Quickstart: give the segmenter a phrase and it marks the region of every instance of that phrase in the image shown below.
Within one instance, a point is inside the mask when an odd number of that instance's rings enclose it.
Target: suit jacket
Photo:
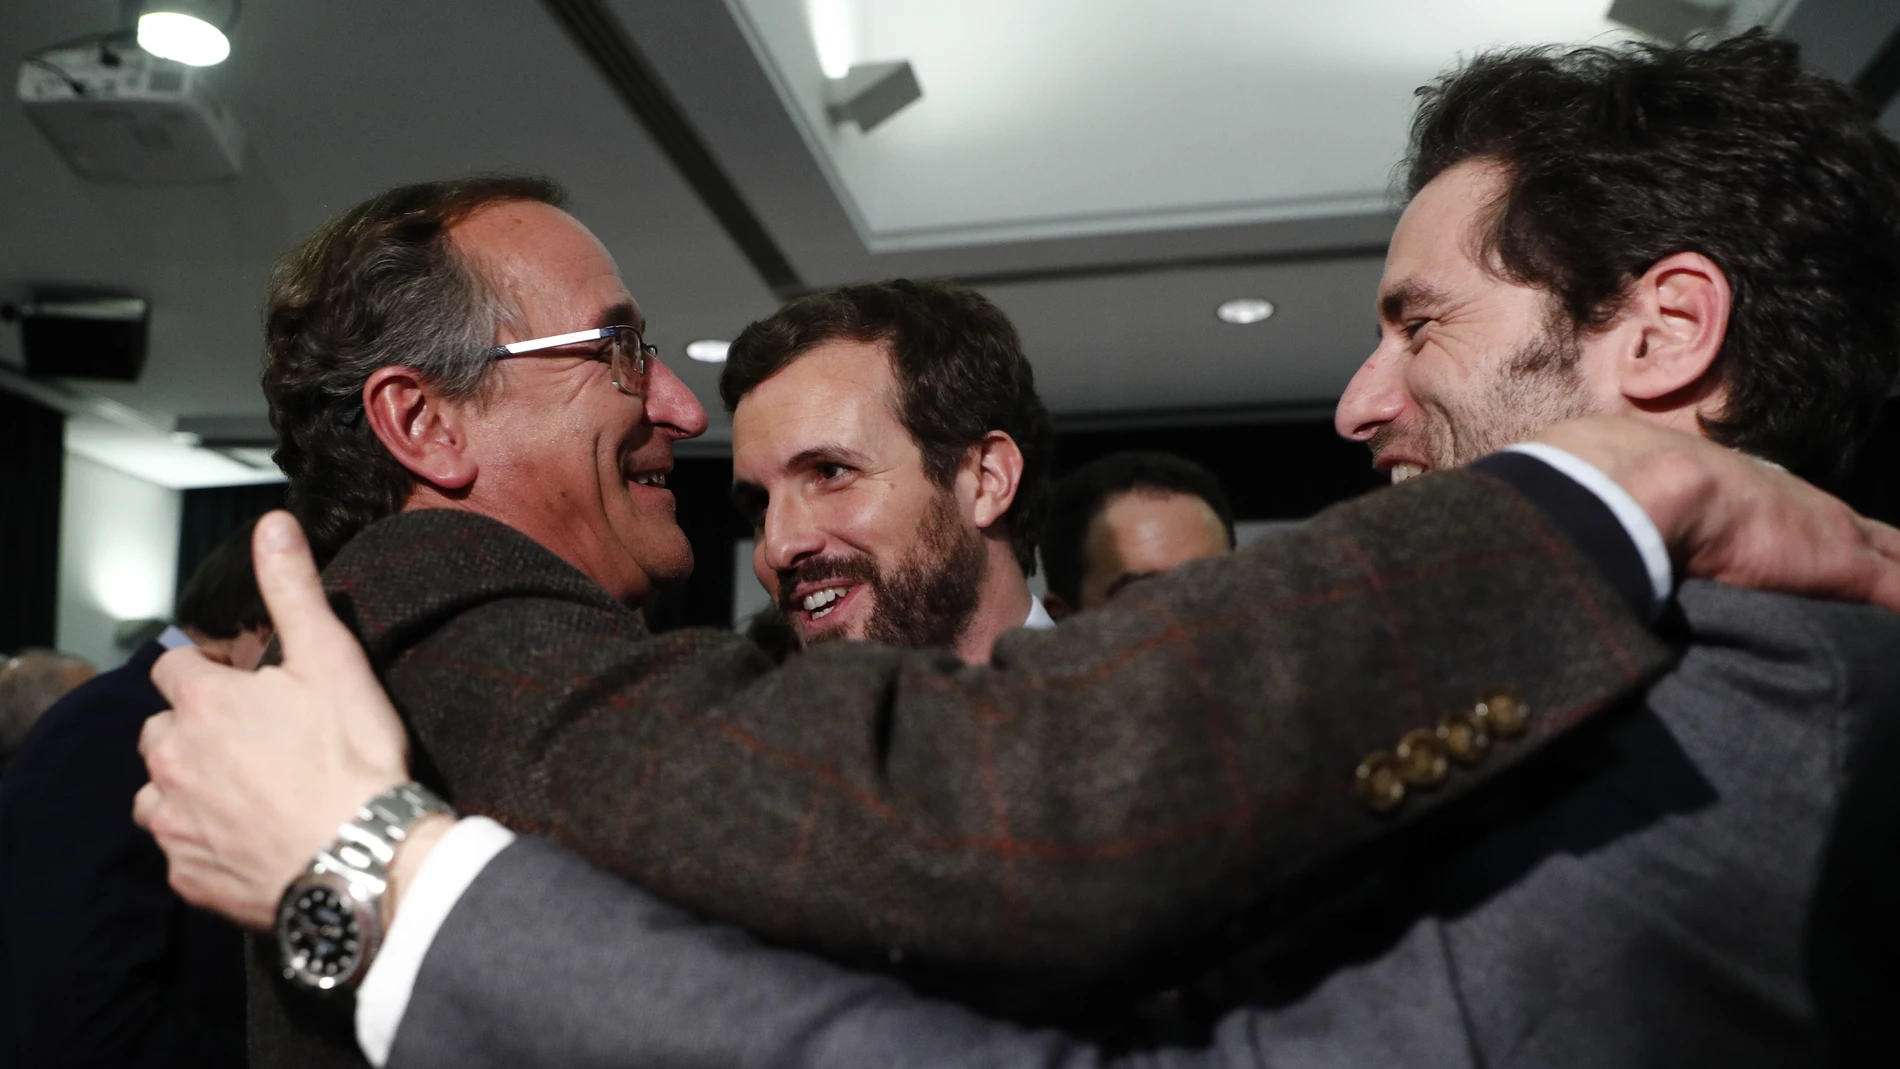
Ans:
[[[1900,710],[1890,705],[1868,723],[1851,756],[1848,781],[1824,856],[1821,875],[1810,916],[1809,976],[1829,1048],[1830,1065],[1845,1069],[1884,1067],[1894,1060],[1892,1025],[1895,1008],[1900,1006],[1900,975],[1891,964],[1900,957],[1900,843],[1900,757]]]
[[[402,513],[365,530],[326,569],[326,582],[413,732],[416,773],[462,808],[542,832],[690,910],[853,963],[900,964],[912,980],[997,1007],[1103,989],[1175,969],[1178,947],[1205,947],[1226,920],[1346,846],[1366,842],[1526,754],[1658,671],[1669,655],[1541,511],[1491,477],[1449,473],[1337,507],[1270,545],[1182,569],[1054,631],[1005,634],[988,668],[967,668],[946,652],[845,644],[819,649],[777,670],[752,645],[726,632],[646,633],[636,615],[537,544],[492,520],[449,510]],[[1496,683],[1511,683],[1535,712],[1523,737],[1501,741],[1481,764],[1409,791],[1395,812],[1373,812],[1355,792],[1354,769],[1372,753],[1471,704]],[[272,988],[276,955],[262,947],[253,976],[253,1059],[260,1064],[323,1064],[356,1058],[345,1011]]]
[[[190,908],[168,888],[166,859],[150,836],[132,822],[132,798],[149,778],[136,744],[145,719],[167,706],[148,674],[163,647],[148,641],[125,665],[91,679],[52,706],[30,732],[0,785],[0,1049],[6,1066],[233,1067],[244,1065],[243,942],[237,929],[215,916]]]
[[[1050,1031],[1032,1032],[919,998],[891,982],[758,947],[734,932],[697,925],[540,842],[527,840],[502,853],[456,906],[430,949],[392,1053],[391,1066],[808,1065],[830,1069],[943,1066],[1087,1066],[1114,1059],[1130,1065],[1360,1067],[1792,1067],[1824,1064],[1814,1006],[1804,983],[1802,951],[1823,840],[1844,788],[1845,755],[1864,722],[1900,724],[1900,618],[1885,612],[1689,582],[1678,597],[1693,643],[1680,665],[1631,707],[1605,718],[1489,799],[1478,833],[1410,852],[1391,874],[1392,896],[1424,908],[1371,961],[1342,962],[1346,934],[1390,921],[1362,907],[1331,931],[1333,975],[1291,1005],[1232,1013],[1202,1049],[1164,1049],[1118,1058]]]

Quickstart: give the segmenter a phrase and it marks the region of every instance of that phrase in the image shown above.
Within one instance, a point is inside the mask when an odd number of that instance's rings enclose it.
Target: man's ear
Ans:
[[[1719,385],[1711,373],[1724,341],[1732,304],[1731,290],[1725,274],[1712,260],[1699,253],[1679,252],[1656,262],[1636,281],[1626,301],[1623,317],[1638,333],[1619,358],[1618,381],[1621,394],[1639,409],[1671,409],[1694,405],[1714,393]]]
[[[1019,489],[1024,463],[1021,450],[1010,435],[999,430],[991,430],[970,452],[965,461],[966,472],[974,475],[974,495],[969,506],[972,523],[980,529],[988,529],[1008,511]]]
[[[475,480],[478,467],[466,441],[463,406],[447,400],[409,368],[389,365],[372,373],[363,387],[364,412],[374,434],[393,458],[420,480],[444,490],[463,490]]]

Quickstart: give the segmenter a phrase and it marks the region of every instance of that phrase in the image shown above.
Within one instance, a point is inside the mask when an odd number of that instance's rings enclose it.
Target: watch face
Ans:
[[[280,911],[278,934],[288,977],[326,990],[350,982],[363,958],[364,933],[357,903],[344,889],[327,882],[304,882],[287,895]]]

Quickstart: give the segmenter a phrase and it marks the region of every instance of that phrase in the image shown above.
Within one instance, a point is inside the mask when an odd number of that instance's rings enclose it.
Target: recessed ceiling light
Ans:
[[[704,339],[690,342],[686,345],[685,350],[688,357],[696,361],[707,363],[722,363],[726,361],[730,343],[722,340]]]
[[[1257,323],[1266,320],[1274,314],[1276,308],[1272,302],[1259,298],[1237,298],[1221,303],[1216,310],[1217,317],[1227,323],[1241,325]]]
[[[203,0],[175,0],[171,2],[154,2],[147,0],[137,24],[137,42],[147,53],[191,66],[209,66],[223,62],[230,54],[230,43],[224,31],[203,16],[209,13]]]

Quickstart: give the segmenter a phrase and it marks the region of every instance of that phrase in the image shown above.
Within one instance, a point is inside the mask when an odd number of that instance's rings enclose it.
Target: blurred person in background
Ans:
[[[721,395],[733,417],[734,504],[755,528],[754,573],[806,647],[839,639],[869,639],[897,646],[948,646],[969,663],[986,663],[998,635],[1014,627],[1047,628],[1054,623],[1027,585],[1047,504],[1052,429],[1013,325],[986,299],[972,290],[940,283],[895,280],[833,289],[795,300],[735,338],[721,377]]]
[[[145,719],[167,704],[148,677],[163,650],[192,645],[212,659],[249,672],[257,665],[272,633],[252,568],[249,525],[214,549],[183,587],[172,627],[135,651],[125,665],[94,678],[56,703],[30,735],[0,789],[0,1052],[11,1069],[59,1066],[217,1068],[245,1065],[242,933],[222,918],[190,907],[169,888],[165,857],[150,836],[131,821],[130,801],[148,779],[137,745]]]
[[[1160,452],[1119,452],[1091,461],[1056,481],[1040,550],[1049,589],[1044,601],[1056,619],[1100,606],[1130,583],[1192,561],[1225,555],[1235,548],[1234,516],[1229,500],[1211,471],[1183,458]]]
[[[63,696],[95,675],[97,670],[88,662],[74,655],[46,649],[28,648],[0,662],[0,776],[6,775],[6,767],[28,734],[46,711]]]

